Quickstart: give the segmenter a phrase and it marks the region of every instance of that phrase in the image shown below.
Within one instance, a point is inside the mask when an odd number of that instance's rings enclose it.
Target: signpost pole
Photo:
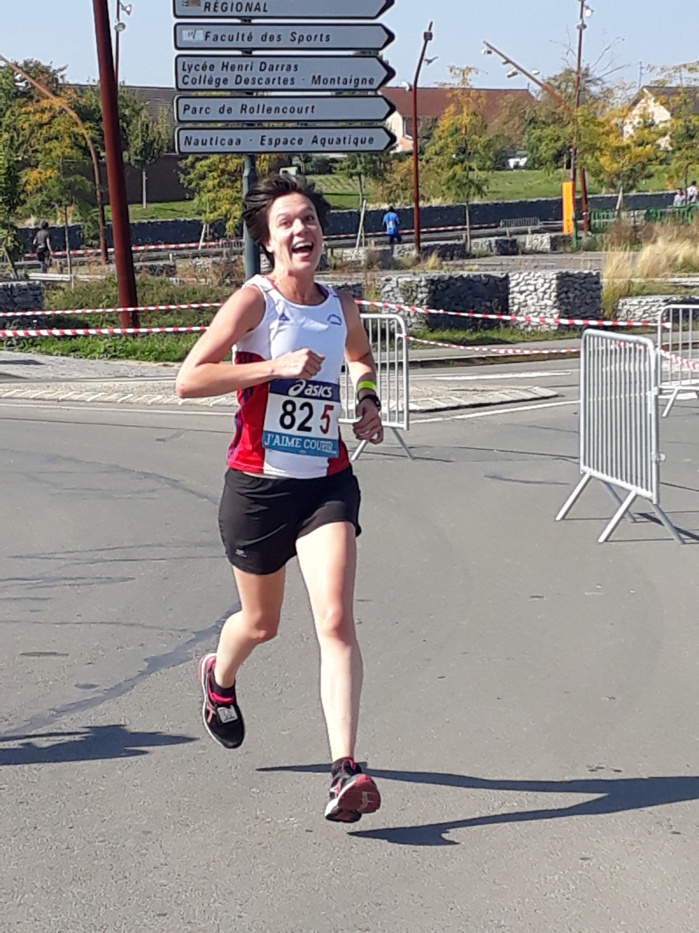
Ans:
[[[252,239],[247,229],[244,225],[244,251],[245,279],[247,280],[260,273],[260,264],[259,247]],[[255,155],[245,154],[244,159],[243,184],[243,199],[258,180]]]

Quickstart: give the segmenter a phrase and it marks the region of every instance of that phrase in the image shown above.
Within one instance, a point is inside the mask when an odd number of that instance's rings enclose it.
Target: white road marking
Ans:
[[[525,372],[501,374],[461,375],[428,376],[424,375],[412,376],[410,381],[472,381],[477,382],[489,380],[494,381],[513,379],[551,378],[561,376],[575,375],[576,371],[558,370],[557,371],[537,372]]]
[[[465,414],[421,419],[411,418],[411,425],[462,420],[515,413],[517,412],[534,411],[541,409],[559,407],[580,404],[580,399],[566,401],[545,403],[536,405],[501,408],[494,410],[479,411]]]

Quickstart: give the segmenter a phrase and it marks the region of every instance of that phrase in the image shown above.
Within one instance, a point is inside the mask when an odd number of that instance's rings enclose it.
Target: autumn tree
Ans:
[[[663,159],[663,151],[660,145],[661,130],[647,120],[638,123],[632,133],[623,131],[629,116],[629,107],[618,107],[596,113],[584,107],[579,114],[579,145],[581,166],[607,191],[635,191],[642,182],[650,178]]]
[[[697,177],[699,166],[699,114],[697,110],[699,99],[699,88],[682,88],[673,103],[668,141],[670,152],[670,174],[675,185],[681,185],[686,189],[692,177]]]
[[[184,161],[181,173],[183,185],[193,193],[193,205],[206,226],[220,221],[225,222],[227,236],[234,237],[242,215],[242,187],[244,160],[242,156],[226,155],[221,154],[204,157],[193,156]],[[272,157],[260,156],[257,160],[257,171],[261,177],[269,171]]]
[[[434,195],[438,190],[439,195],[466,204],[467,243],[470,250],[470,201],[485,196],[489,182],[489,173],[494,167],[496,140],[489,134],[483,111],[483,98],[478,92],[470,88],[472,69],[451,67],[450,71],[454,93],[450,95],[452,102],[438,122],[425,151],[426,180]]]

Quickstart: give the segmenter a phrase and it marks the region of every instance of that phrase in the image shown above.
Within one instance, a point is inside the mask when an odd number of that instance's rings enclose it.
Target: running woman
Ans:
[[[181,398],[222,395],[237,390],[239,405],[219,513],[220,531],[239,594],[241,609],[225,621],[216,653],[203,656],[199,663],[204,725],[211,737],[226,748],[238,748],[246,733],[236,688],[237,671],[257,646],[277,635],[284,592],[286,562],[296,555],[309,595],[320,648],[320,689],[331,754],[331,783],[325,818],[349,824],[380,808],[380,794],[374,782],[354,761],[363,668],[353,614],[360,491],[339,432],[341,367],[345,360],[358,395],[354,437],[377,444],[383,440],[374,358],[356,305],[349,294],[338,294],[314,281],[322,251],[323,230],[329,206],[320,193],[293,179],[272,175],[255,186],[244,199],[243,218],[252,239],[263,249],[273,268],[269,277],[255,276],[227,300],[184,361],[177,378],[176,389]],[[233,363],[227,362],[232,348],[236,349]]]

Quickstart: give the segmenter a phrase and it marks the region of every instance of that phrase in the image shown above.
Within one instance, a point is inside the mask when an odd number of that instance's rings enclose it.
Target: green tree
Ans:
[[[234,237],[242,215],[242,184],[244,161],[242,156],[224,155],[212,155],[207,157],[192,156],[184,161],[180,175],[184,185],[192,192],[194,205],[205,226],[221,221],[226,222],[226,234]],[[260,178],[270,172],[277,159],[271,156],[257,156],[257,172]]]
[[[192,192],[194,205],[204,224],[208,226],[219,221],[225,221],[227,236],[234,236],[236,227],[241,217],[242,209],[242,184],[243,160],[242,156],[222,155],[212,155],[204,158],[193,156],[183,162],[181,176],[184,186]]]
[[[478,109],[469,109],[469,105],[464,105],[460,109],[455,106],[449,107],[439,121],[425,153],[426,181],[433,194],[437,191],[454,200],[465,203],[466,211],[468,248],[470,249],[470,202],[485,195],[489,182],[489,171],[493,168],[495,153],[495,140],[488,135],[485,121]]]
[[[147,169],[161,157],[167,150],[170,132],[167,114],[162,110],[158,121],[152,120],[144,109],[134,120],[129,129],[127,148],[127,159],[129,163],[140,169],[142,176],[142,205],[145,210],[147,206]]]
[[[6,249],[12,259],[20,258],[22,251],[22,243],[19,233],[18,222],[19,212],[23,202],[23,193],[20,164],[15,154],[16,147],[12,132],[0,128],[0,245]]]
[[[686,189],[690,180],[690,175],[697,177],[699,166],[699,115],[696,110],[699,99],[699,88],[682,88],[673,103],[668,142],[670,150],[670,174],[674,184],[681,185]]]
[[[580,164],[605,190],[628,191],[636,190],[641,183],[650,178],[663,159],[663,151],[660,146],[661,130],[650,122],[644,121],[636,126],[633,134],[624,135],[624,127],[629,115],[629,107],[617,107],[597,114],[587,108],[582,108],[579,117],[579,142]]]

